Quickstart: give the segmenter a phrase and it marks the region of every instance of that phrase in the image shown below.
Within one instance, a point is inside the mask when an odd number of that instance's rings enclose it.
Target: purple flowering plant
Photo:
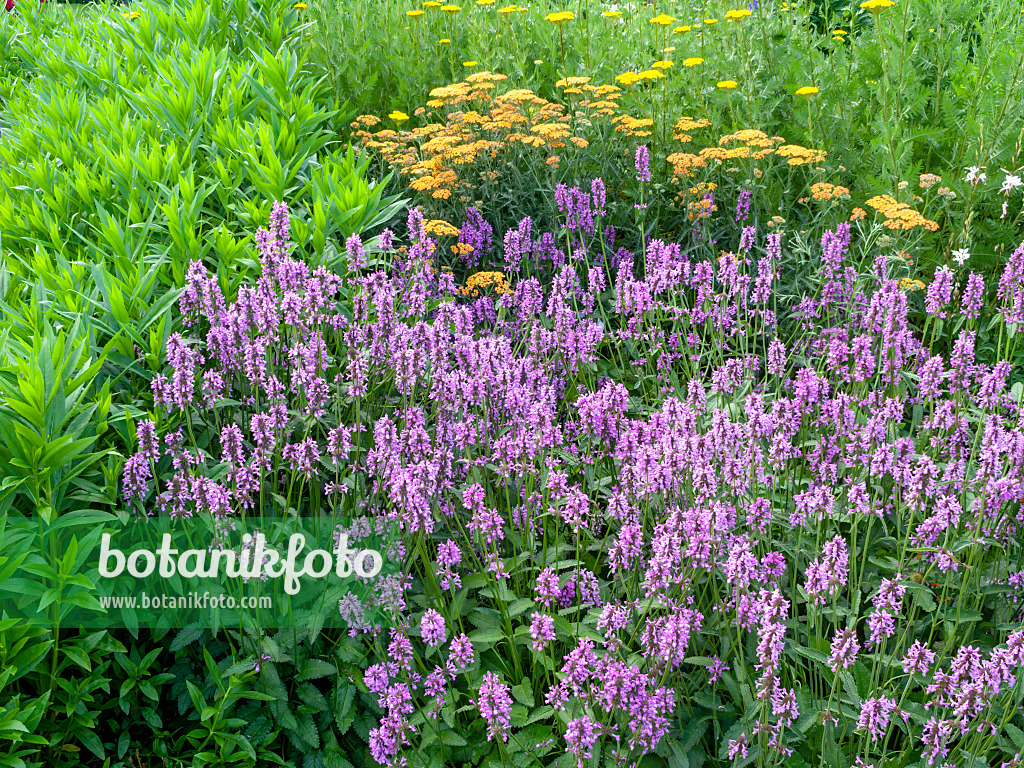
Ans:
[[[401,572],[373,583],[371,602],[389,612],[389,627],[359,625],[360,604],[338,606],[354,618],[344,646],[354,650],[368,725],[361,759],[368,765],[642,765],[701,761],[715,765],[1020,765],[1024,652],[1024,448],[1020,385],[1011,379],[1024,293],[1024,244],[1014,250],[986,304],[981,279],[964,271],[940,275],[924,300],[923,325],[892,262],[867,229],[846,223],[793,243],[747,219],[749,197],[722,217],[741,247],[722,255],[700,221],[677,242],[647,239],[638,253],[615,247],[615,233],[602,227],[605,186],[599,180],[555,193],[562,230],[541,234],[527,218],[500,238],[476,215],[460,231],[481,267],[503,269],[509,292],[472,298],[461,293],[419,211],[411,211],[403,244],[386,231],[379,268],[369,266],[360,240],[349,239],[345,271],[312,270],[292,253],[286,206],[276,204],[271,228],[257,235],[262,276],[229,299],[199,263],[190,268],[179,306],[192,338],[175,335],[167,345],[168,368],[153,383],[154,418],[138,423],[138,451],[125,463],[123,492],[131,508],[175,516],[247,514],[272,500],[303,515],[341,509],[352,527],[395,524],[403,535],[389,553]],[[783,271],[793,248],[802,250],[804,291],[786,294]],[[977,345],[982,323],[1004,330],[986,362]],[[316,725],[341,739],[341,725],[325,715]]]

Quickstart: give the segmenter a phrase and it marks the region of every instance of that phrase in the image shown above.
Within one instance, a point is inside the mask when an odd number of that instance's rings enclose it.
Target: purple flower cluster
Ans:
[[[608,746],[633,758],[653,751],[677,723],[677,701],[691,701],[696,660],[704,660],[699,681],[725,700],[741,684],[758,712],[724,748],[732,759],[760,746],[784,756],[802,709],[832,715],[816,684],[804,686],[793,648],[816,638],[815,656],[841,678],[873,662],[872,690],[859,699],[858,740],[881,747],[899,717],[928,761],[945,759],[965,734],[992,727],[994,706],[1011,694],[1024,659],[1024,633],[1000,630],[1002,643],[986,652],[920,631],[922,601],[953,598],[961,608],[991,610],[982,588],[1024,590],[1024,424],[1010,391],[1012,366],[979,360],[983,280],[969,275],[956,316],[954,275],[940,271],[924,299],[928,313],[957,327],[945,344],[925,344],[914,326],[907,294],[879,260],[872,271],[854,263],[849,225],[825,232],[809,293],[790,301],[779,284],[785,257],[783,237],[743,226],[737,254],[711,249],[700,227],[683,243],[649,240],[641,253],[585,254],[596,240],[609,249],[616,235],[600,229],[607,193],[599,180],[587,187],[559,187],[555,196],[571,258],[527,218],[499,238],[474,210],[459,234],[463,264],[504,269],[511,289],[498,297],[459,295],[419,212],[410,213],[406,246],[381,238],[389,269],[367,268],[361,239],[349,238],[347,280],[292,258],[286,207],[275,205],[271,226],[256,237],[262,275],[230,300],[201,265],[191,265],[180,307],[194,338],[170,337],[165,370],[153,382],[154,403],[170,426],[161,437],[150,419],[137,424],[138,449],[124,463],[123,495],[140,512],[150,503],[171,516],[236,514],[293,485],[403,531],[410,576],[380,580],[375,600],[395,613],[393,631],[364,634],[371,660],[363,680],[384,713],[368,739],[375,761],[397,767],[416,744],[423,713],[440,729],[445,702],[472,700],[489,741],[507,742],[516,729],[509,672],[522,666],[546,704],[564,713],[564,747],[578,766]],[[995,292],[1004,322],[1024,321],[1024,245],[1011,258]],[[195,413],[212,428],[209,443],[188,446],[180,430]],[[469,620],[502,641],[470,642],[455,611],[471,603]],[[928,719],[900,708],[904,690],[923,702]],[[639,181],[650,178],[648,152],[634,156]],[[748,222],[750,200],[740,200],[735,219]],[[988,567],[1003,556],[1012,568]]]

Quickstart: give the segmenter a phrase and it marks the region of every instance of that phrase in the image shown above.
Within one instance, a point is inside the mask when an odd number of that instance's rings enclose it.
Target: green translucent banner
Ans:
[[[258,516],[242,517],[134,518],[86,510],[54,520],[12,515],[0,516],[2,555],[0,559],[0,616],[62,627],[149,629],[199,627],[212,629],[246,627],[271,630],[321,628],[361,629],[388,626],[392,614],[380,605],[381,587],[396,576],[399,566],[390,549],[398,536],[395,526],[364,518],[343,521],[324,516],[306,518]]]

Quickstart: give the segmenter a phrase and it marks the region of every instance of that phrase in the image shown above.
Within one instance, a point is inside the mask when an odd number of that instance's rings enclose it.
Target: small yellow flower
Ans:
[[[603,14],[604,17],[609,18],[620,18],[622,15],[621,11],[605,11]]]
[[[819,93],[819,89],[813,86],[804,86],[796,91],[796,95],[808,97],[815,95]]]
[[[125,19],[130,21],[134,21],[136,19],[140,16],[139,12],[134,11],[122,14]]]
[[[545,20],[557,25],[560,26],[574,19],[574,13],[570,11],[564,11],[562,12],[557,12],[549,13],[545,18]]]
[[[676,19],[663,13],[655,17],[650,20],[650,23],[655,24],[662,26],[667,26],[673,23]]]
[[[703,23],[706,25],[712,25],[718,23],[718,19],[712,18],[707,18],[709,19],[704,19]]]
[[[475,61],[467,61],[463,62],[463,66],[468,68],[472,68],[478,66],[478,62],[474,60]]]
[[[461,7],[454,5],[444,5],[439,9],[443,12],[453,15],[461,11]]]
[[[509,5],[511,6],[506,6],[499,9],[498,12],[499,14],[506,15],[510,14],[516,11],[518,8],[514,5]]]
[[[400,111],[395,110],[387,116],[392,120],[397,123],[403,122],[409,119],[408,115]]]
[[[439,8],[443,5],[441,2],[437,2],[437,0],[428,0],[423,3],[423,7],[428,8]]]
[[[302,2],[298,2],[293,5],[293,8],[302,10],[307,8],[307,7],[306,3]]]
[[[496,0],[477,0],[477,4],[481,6],[489,6],[494,4]]]
[[[443,38],[438,41],[440,45],[449,45],[451,44],[451,40],[447,38]]]
[[[421,16],[425,14],[425,11],[421,9],[412,9],[414,10],[407,11],[406,15],[415,19],[417,19]]]
[[[894,0],[867,0],[859,5],[860,7],[869,12],[876,15],[880,13],[884,10],[895,5]]]
[[[748,10],[731,10],[726,13],[726,19],[729,21],[738,22],[747,17],[752,16],[752,11]]]
[[[661,72],[654,69],[650,69],[642,72],[637,75],[638,79],[649,80],[662,79],[666,76]]]
[[[650,66],[655,69],[662,70],[670,69],[673,65],[673,61],[663,60],[654,63]]]
[[[691,27],[687,25],[688,26],[680,26],[673,29],[673,34],[684,34],[691,31]]]
[[[738,83],[732,80],[725,80],[717,82],[717,87],[724,90],[731,90],[737,87]]]
[[[624,85],[629,86],[642,79],[637,73],[631,72],[626,72],[617,76],[615,79]]]
[[[843,36],[849,33],[844,29],[835,29],[837,30],[833,30],[832,34],[835,35]]]
[[[704,59],[699,57],[692,57],[684,60],[683,65],[687,67],[693,67],[698,66],[704,63]]]

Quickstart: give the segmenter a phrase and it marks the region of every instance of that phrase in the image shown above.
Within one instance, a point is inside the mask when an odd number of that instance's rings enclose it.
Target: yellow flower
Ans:
[[[451,40],[447,38],[443,38],[438,41],[438,43],[443,45],[447,44],[451,45]]]
[[[727,20],[737,22],[741,21],[742,19],[752,15],[752,11],[748,10],[731,10],[726,13]]]
[[[880,13],[884,10],[896,4],[891,0],[867,0],[859,5],[860,7],[875,15]]]
[[[692,30],[690,26],[680,26],[673,29],[673,34],[684,34]]]
[[[819,89],[815,87],[811,86],[802,87],[796,91],[796,95],[808,97],[812,96],[819,93]]]
[[[396,123],[400,123],[409,119],[408,115],[400,111],[395,110],[387,116]]]
[[[293,5],[293,8],[303,10],[301,9],[306,9],[307,7],[306,3],[302,2],[298,2]]]
[[[629,86],[642,79],[637,73],[631,72],[626,72],[617,76],[615,79],[624,85]]]
[[[122,14],[126,20],[133,21],[139,17],[139,12],[134,11]]]
[[[898,287],[904,291],[911,292],[922,290],[925,288],[925,284],[919,280],[908,278],[901,278],[898,282]]]
[[[426,13],[421,9],[415,9],[406,12],[406,15],[415,19],[417,19]]]
[[[440,8],[442,4],[441,2],[437,2],[437,0],[428,0],[423,3],[423,7],[428,8]]]
[[[476,67],[478,64],[478,62],[474,60],[475,61],[467,61],[463,62],[463,66],[469,68]]]
[[[477,0],[477,4],[481,6],[489,6],[494,4],[495,0]]]
[[[668,46],[662,49],[663,53],[669,53],[674,52],[675,48],[674,46]]]
[[[557,25],[561,26],[569,21],[573,20],[574,16],[573,12],[569,11],[559,12],[549,13],[545,18],[545,20]]]
[[[604,17],[609,18],[620,18],[622,15],[621,11],[605,11],[603,14]]]
[[[662,60],[651,64],[652,68],[660,70],[665,70],[673,66],[673,61]]]
[[[724,90],[731,90],[737,87],[738,83],[732,80],[725,80],[717,83],[717,87]]]
[[[515,5],[511,5],[499,9],[498,13],[503,15],[507,15],[516,11],[517,7]]]
[[[458,289],[459,294],[464,296],[477,297],[488,288],[493,289],[494,293],[499,294],[510,293],[509,282],[502,272],[498,271],[477,272],[466,279],[466,284]]]
[[[842,36],[848,34],[847,30],[843,29],[835,29],[837,30],[833,30],[832,34]]]
[[[717,23],[719,19],[709,18],[704,20],[703,24],[708,25],[712,25]]]
[[[699,57],[692,57],[684,60],[683,65],[687,67],[691,67],[698,66],[704,63],[704,59]]]
[[[651,69],[642,72],[637,75],[638,79],[649,80],[662,79],[666,76],[663,73],[655,69]]]
[[[446,5],[441,7],[440,11],[453,15],[461,11],[460,7],[456,5]]]
[[[655,24],[662,26],[667,26],[673,23],[676,19],[663,13],[655,17],[650,20],[650,23]]]

